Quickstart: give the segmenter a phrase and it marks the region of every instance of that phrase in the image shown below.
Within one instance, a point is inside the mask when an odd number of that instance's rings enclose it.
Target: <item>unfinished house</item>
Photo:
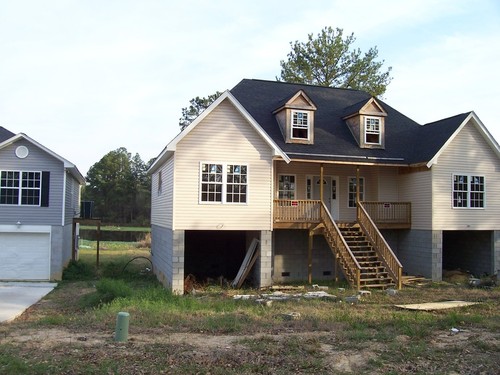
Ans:
[[[247,79],[224,93],[161,152],[149,171],[152,177],[152,258],[155,273],[164,285],[176,292],[183,293],[185,277],[192,275],[201,281],[210,278],[235,279],[244,261],[252,268],[246,280],[259,287],[292,281],[335,280],[342,277],[356,288],[401,286],[402,274],[419,275],[441,281],[443,268],[460,268],[476,275],[496,273],[500,268],[500,147],[473,111],[424,125],[418,124],[379,99],[362,91]]]

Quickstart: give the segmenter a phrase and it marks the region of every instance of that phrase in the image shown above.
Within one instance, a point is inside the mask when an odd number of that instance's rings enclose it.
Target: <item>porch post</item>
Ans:
[[[308,283],[311,284],[312,284],[312,255],[313,241],[314,231],[310,229],[308,233],[309,233],[308,244]]]
[[[322,164],[320,164],[320,202],[323,203],[323,198],[324,188],[323,184],[324,176],[324,165]]]
[[[357,215],[357,219],[359,222],[360,214],[359,216],[360,207],[359,209],[360,191],[360,169],[358,164],[356,167],[356,203],[357,211],[356,209]]]

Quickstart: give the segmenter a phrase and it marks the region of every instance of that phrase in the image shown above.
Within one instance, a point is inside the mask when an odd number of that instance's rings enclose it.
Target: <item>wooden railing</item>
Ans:
[[[372,221],[380,227],[383,226],[411,227],[411,202],[368,202],[364,201],[362,203],[368,215],[371,217]]]
[[[329,211],[326,207],[324,203],[320,203],[320,208],[321,222],[324,226],[324,236],[330,247],[334,255],[338,260],[343,269],[344,275],[349,282],[359,290],[360,288],[361,268],[355,257],[351,251],[334,220],[332,218]]]
[[[316,200],[274,200],[274,222],[299,222],[301,223],[308,222],[314,223],[320,221],[320,201]]]
[[[358,217],[358,222],[362,230],[369,240],[380,258],[384,264],[390,276],[392,277],[396,284],[398,289],[401,289],[402,285],[402,266],[401,264],[379,231],[373,220],[371,218],[364,206],[366,202],[359,202],[357,211]]]

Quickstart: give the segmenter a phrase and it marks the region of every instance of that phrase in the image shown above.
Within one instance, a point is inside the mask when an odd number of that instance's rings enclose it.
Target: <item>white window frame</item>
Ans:
[[[199,169],[199,204],[214,204],[218,205],[222,204],[239,205],[247,205],[249,202],[249,168],[248,164],[237,162],[200,162]],[[208,165],[221,166],[221,181],[203,181],[203,165]],[[212,201],[208,200],[203,200],[203,193],[204,195],[203,186],[205,184],[212,184],[221,186],[221,200],[216,200]],[[229,177],[228,168],[228,167],[232,166],[246,167],[245,182],[228,182],[228,175]],[[240,202],[228,201],[228,197],[227,194],[232,194],[233,197],[240,193],[228,192],[228,185],[244,187],[245,192],[240,194],[239,196],[245,195],[245,202]]]
[[[478,209],[480,210],[486,208],[486,179],[484,175],[477,174],[463,173],[453,173],[451,181],[451,205],[453,209]],[[467,177],[466,190],[455,190],[455,177]],[[457,198],[456,200],[455,194],[459,193],[466,194],[465,205],[461,206],[456,205]],[[472,186],[478,185],[472,181],[476,178],[480,178],[481,182],[482,190],[472,190]],[[474,201],[477,202],[482,202],[482,206],[478,207],[472,207],[470,203]],[[482,195],[481,199],[473,199],[472,194],[478,194]]]
[[[370,116],[366,116],[364,119],[364,138],[365,144],[372,145],[381,145],[382,141],[382,137],[381,130],[382,123],[381,118],[377,117]],[[377,135],[378,137],[378,142],[369,142],[367,138],[368,135]],[[371,129],[372,124],[370,124],[368,123],[373,120],[377,120],[377,124],[373,124],[378,128],[375,129]]]
[[[0,196],[2,190],[6,189],[18,191],[17,203],[0,203],[0,205],[5,206],[19,206],[40,207],[42,199],[42,171],[32,171],[10,170],[0,170]],[[7,173],[18,173],[18,186],[2,186],[2,180],[1,176],[4,172]],[[23,203],[23,191],[38,191],[38,204],[33,204]],[[22,175],[26,173],[31,173],[38,174],[38,187],[23,186],[23,182],[29,181],[29,179],[24,179]]]
[[[357,207],[356,196],[356,191],[352,192],[351,191],[351,182],[352,180],[356,181],[358,179],[355,177],[349,176],[348,179],[347,188],[348,186],[347,198],[348,202],[347,203],[348,208],[355,208]],[[362,201],[364,200],[365,192],[365,184],[366,182],[364,177],[360,177],[360,182],[361,186],[360,193],[360,200]],[[352,201],[355,205],[351,205],[351,194],[354,194]]]
[[[278,175],[277,188],[278,186],[277,193],[277,198],[283,200],[296,200],[297,198],[297,178],[295,174],[280,174]],[[280,183],[281,177],[293,177],[293,189],[281,189]],[[281,196],[281,192],[291,192],[293,193],[293,197],[286,197],[282,198]],[[288,182],[292,183],[291,181]]]
[[[291,113],[291,133],[290,135],[292,139],[303,140],[310,140],[311,135],[310,132],[311,117],[309,112],[308,111],[304,111],[292,110]],[[306,129],[307,133],[307,137],[306,138],[302,137],[294,137],[294,131],[295,129],[302,130]],[[301,123],[296,123],[295,120],[295,115],[300,115],[298,114],[305,115],[306,117],[306,122],[305,124]]]

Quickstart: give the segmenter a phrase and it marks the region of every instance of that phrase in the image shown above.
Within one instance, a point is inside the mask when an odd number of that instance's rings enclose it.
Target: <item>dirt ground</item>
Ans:
[[[173,373],[227,374],[252,373],[279,374],[283,373],[310,374],[332,373],[339,374],[478,374],[485,375],[500,373],[500,333],[478,328],[462,329],[457,332],[446,330],[433,332],[425,341],[427,348],[415,348],[411,337],[403,335],[397,336],[391,342],[371,340],[356,343],[350,346],[341,345],[339,331],[297,331],[290,329],[239,335],[213,335],[205,333],[177,332],[160,328],[145,328],[131,327],[128,341],[124,343],[114,342],[114,332],[101,328],[86,330],[84,326],[74,330],[55,325],[51,327],[36,327],[31,323],[57,309],[71,309],[70,296],[85,294],[89,289],[67,291],[56,298],[41,301],[30,308],[13,323],[0,325],[0,346],[11,350],[22,361],[47,364],[56,368],[66,361],[73,362],[64,371],[55,373],[93,373],[134,374]],[[288,342],[301,342],[297,356],[292,357],[284,351]],[[268,345],[260,351],[248,343],[265,341]],[[84,363],[95,372],[79,372],[78,363]],[[301,359],[311,358],[309,367],[301,366]],[[411,350],[421,350],[422,355],[411,355]],[[399,360],[391,361],[390,356],[398,356]],[[408,354],[408,361],[400,359]]]

